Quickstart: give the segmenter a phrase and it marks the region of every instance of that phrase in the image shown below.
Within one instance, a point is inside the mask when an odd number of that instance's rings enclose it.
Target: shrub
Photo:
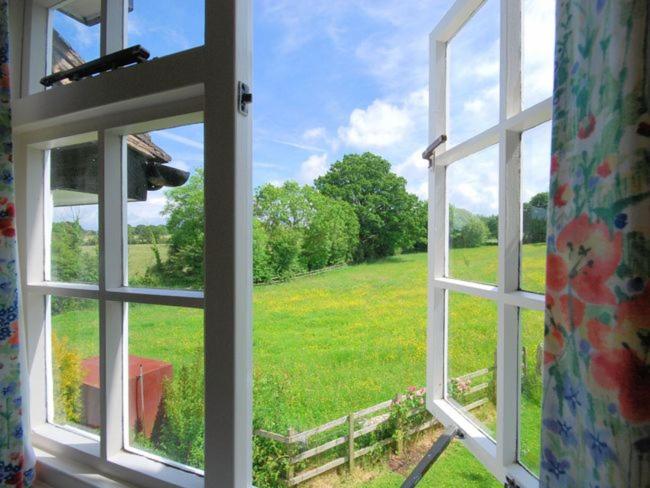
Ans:
[[[152,443],[168,457],[178,462],[197,467],[204,467],[204,435],[205,431],[204,420],[204,370],[201,350],[197,352],[193,362],[182,366],[176,371],[173,378],[165,380],[163,387],[164,392],[162,418],[159,426],[152,435]]]
[[[67,422],[78,423],[81,421],[81,387],[83,380],[83,374],[80,356],[76,349],[69,344],[68,338],[64,336],[59,339],[55,333],[52,333],[52,341],[53,374],[55,413],[58,420]]]

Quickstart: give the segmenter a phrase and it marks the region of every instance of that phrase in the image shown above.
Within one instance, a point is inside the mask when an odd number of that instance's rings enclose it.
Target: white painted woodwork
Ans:
[[[445,425],[459,425],[466,434],[464,444],[498,479],[505,480],[506,474],[515,478],[521,486],[538,486],[537,479],[517,463],[518,451],[518,429],[520,346],[519,313],[521,309],[544,310],[544,295],[519,290],[522,222],[521,209],[521,133],[549,120],[552,113],[552,103],[550,98],[521,111],[521,0],[501,0],[500,19],[500,80],[499,123],[449,149],[443,145],[437,149],[435,163],[429,174],[429,254],[427,352],[427,407]],[[446,167],[495,144],[499,144],[499,238],[497,286],[448,278],[448,221],[445,177]],[[447,306],[445,297],[449,291],[461,292],[494,301],[498,311],[497,377],[497,443],[490,438],[446,398],[447,340]],[[447,47],[449,42],[483,5],[483,0],[457,0],[430,35],[430,94],[429,141],[448,131]]]
[[[13,101],[16,177],[17,223],[22,260],[21,269],[31,401],[29,408],[34,444],[56,460],[42,458],[46,472],[55,477],[53,465],[80,464],[90,471],[145,487],[250,487],[252,482],[251,432],[252,428],[251,299],[252,295],[251,228],[251,115],[244,117],[236,111],[236,81],[251,83],[251,0],[206,1],[206,45],[44,91],[39,81],[49,71],[48,37],[52,33],[50,9],[59,3],[48,0],[16,0],[12,22],[19,25],[23,40],[16,52],[21,56],[20,85]],[[127,278],[125,135],[204,121],[205,141],[206,240],[205,245],[206,274],[204,291],[168,290],[128,287]],[[128,328],[128,303],[143,303],[204,309],[206,386],[206,473],[129,447],[125,384]],[[49,230],[51,223],[47,162],[48,149],[97,140],[99,151],[99,202],[100,278],[97,285],[53,282],[49,280]],[[51,424],[52,401],[48,335],[49,323],[47,303],[51,295],[97,300],[100,312],[101,436],[96,436]],[[106,54],[126,46],[128,0],[102,0],[101,53]]]

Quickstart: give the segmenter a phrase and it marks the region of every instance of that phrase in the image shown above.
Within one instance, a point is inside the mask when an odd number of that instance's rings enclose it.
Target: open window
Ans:
[[[23,55],[12,86],[17,225],[26,334],[32,440],[38,456],[41,481],[80,487],[89,483],[111,483],[110,479],[146,487],[251,486],[251,117],[238,111],[238,81],[250,83],[250,6],[248,1],[27,0],[11,13],[15,49]],[[46,90],[39,81],[50,74],[140,43],[151,50],[154,58],[142,63],[77,80],[58,83]],[[193,425],[184,440],[164,438],[160,430],[166,419],[180,412]],[[159,267],[169,253],[182,253],[187,260],[174,269]],[[163,390],[182,403],[194,402],[178,412],[164,406]],[[195,242],[170,242],[169,227],[177,225],[177,234],[201,237]],[[192,212],[198,228],[184,234],[182,212]]]
[[[427,376],[428,408],[444,425],[460,427],[466,447],[500,480],[513,479],[521,486],[538,486],[539,438],[541,419],[541,344],[543,337],[545,235],[549,167],[553,37],[555,2],[457,0],[430,35],[430,142],[445,133],[449,142],[438,147],[429,175],[429,296]],[[471,394],[488,389],[488,400],[477,406]],[[478,246],[475,237],[477,233],[487,234]],[[544,36],[531,37],[543,30]]]

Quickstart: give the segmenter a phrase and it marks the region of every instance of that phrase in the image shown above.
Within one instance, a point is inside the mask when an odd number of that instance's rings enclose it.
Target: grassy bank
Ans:
[[[390,398],[412,385],[425,385],[426,285],[427,262],[425,254],[411,254],[344,268],[275,285],[254,287],[254,334],[255,412],[268,429],[284,433],[288,428],[305,429]],[[129,348],[131,354],[160,359],[172,363],[175,369],[190,362],[202,346],[202,311],[147,305],[130,305],[129,310]],[[449,352],[452,375],[459,375],[493,365],[496,342],[497,317],[494,303],[455,293],[450,297],[450,329]],[[83,358],[98,354],[97,310],[87,308],[53,316],[53,329],[56,334],[67,337]],[[452,251],[451,273],[454,277],[490,282],[496,279],[496,246]],[[527,402],[522,411],[522,434],[526,455],[521,457],[530,465],[535,465],[538,454],[539,407],[533,402]],[[543,289],[544,246],[528,245],[524,247],[524,286],[531,290]],[[470,456],[459,446],[452,449],[444,471],[432,471],[433,480],[448,479],[452,484],[434,484],[438,486],[460,486],[457,482],[471,463]],[[543,317],[541,313],[524,311],[522,315],[524,346],[532,352],[543,337]],[[389,471],[363,483],[371,487],[395,486],[398,474]],[[481,480],[481,469],[470,471]],[[529,360],[534,366],[534,353],[529,353]],[[487,486],[469,483],[462,486]]]

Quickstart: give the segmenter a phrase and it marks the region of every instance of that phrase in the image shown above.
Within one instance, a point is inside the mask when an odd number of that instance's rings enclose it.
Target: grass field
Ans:
[[[385,400],[413,385],[420,386],[425,383],[426,273],[426,254],[410,254],[343,268],[274,285],[254,287],[254,333],[255,415],[264,420],[266,428],[282,433],[290,427],[302,430]],[[148,305],[131,305],[129,309],[129,353],[169,361],[176,368],[192,361],[202,345],[202,315],[201,311]],[[455,293],[450,297],[450,329],[449,352],[452,375],[459,375],[494,364],[497,322],[495,305],[490,301]],[[60,336],[67,336],[83,357],[98,355],[97,309],[85,309],[53,316],[53,331]],[[485,282],[494,281],[497,267],[495,246],[451,251],[451,273],[453,277]],[[461,446],[457,446],[430,473],[424,486],[458,486],[457,481],[468,476],[467,469],[474,462]],[[538,457],[539,405],[525,401],[522,407],[522,461],[535,469]],[[524,248],[522,284],[529,290],[543,290],[545,247],[527,244]],[[523,311],[523,345],[532,352],[543,337],[543,313]],[[362,485],[376,488],[396,485],[399,475],[388,470]],[[470,473],[483,484],[461,484],[465,486],[485,486],[486,473],[478,468]],[[483,421],[494,426],[488,414]],[[145,261],[147,250],[138,250]]]

